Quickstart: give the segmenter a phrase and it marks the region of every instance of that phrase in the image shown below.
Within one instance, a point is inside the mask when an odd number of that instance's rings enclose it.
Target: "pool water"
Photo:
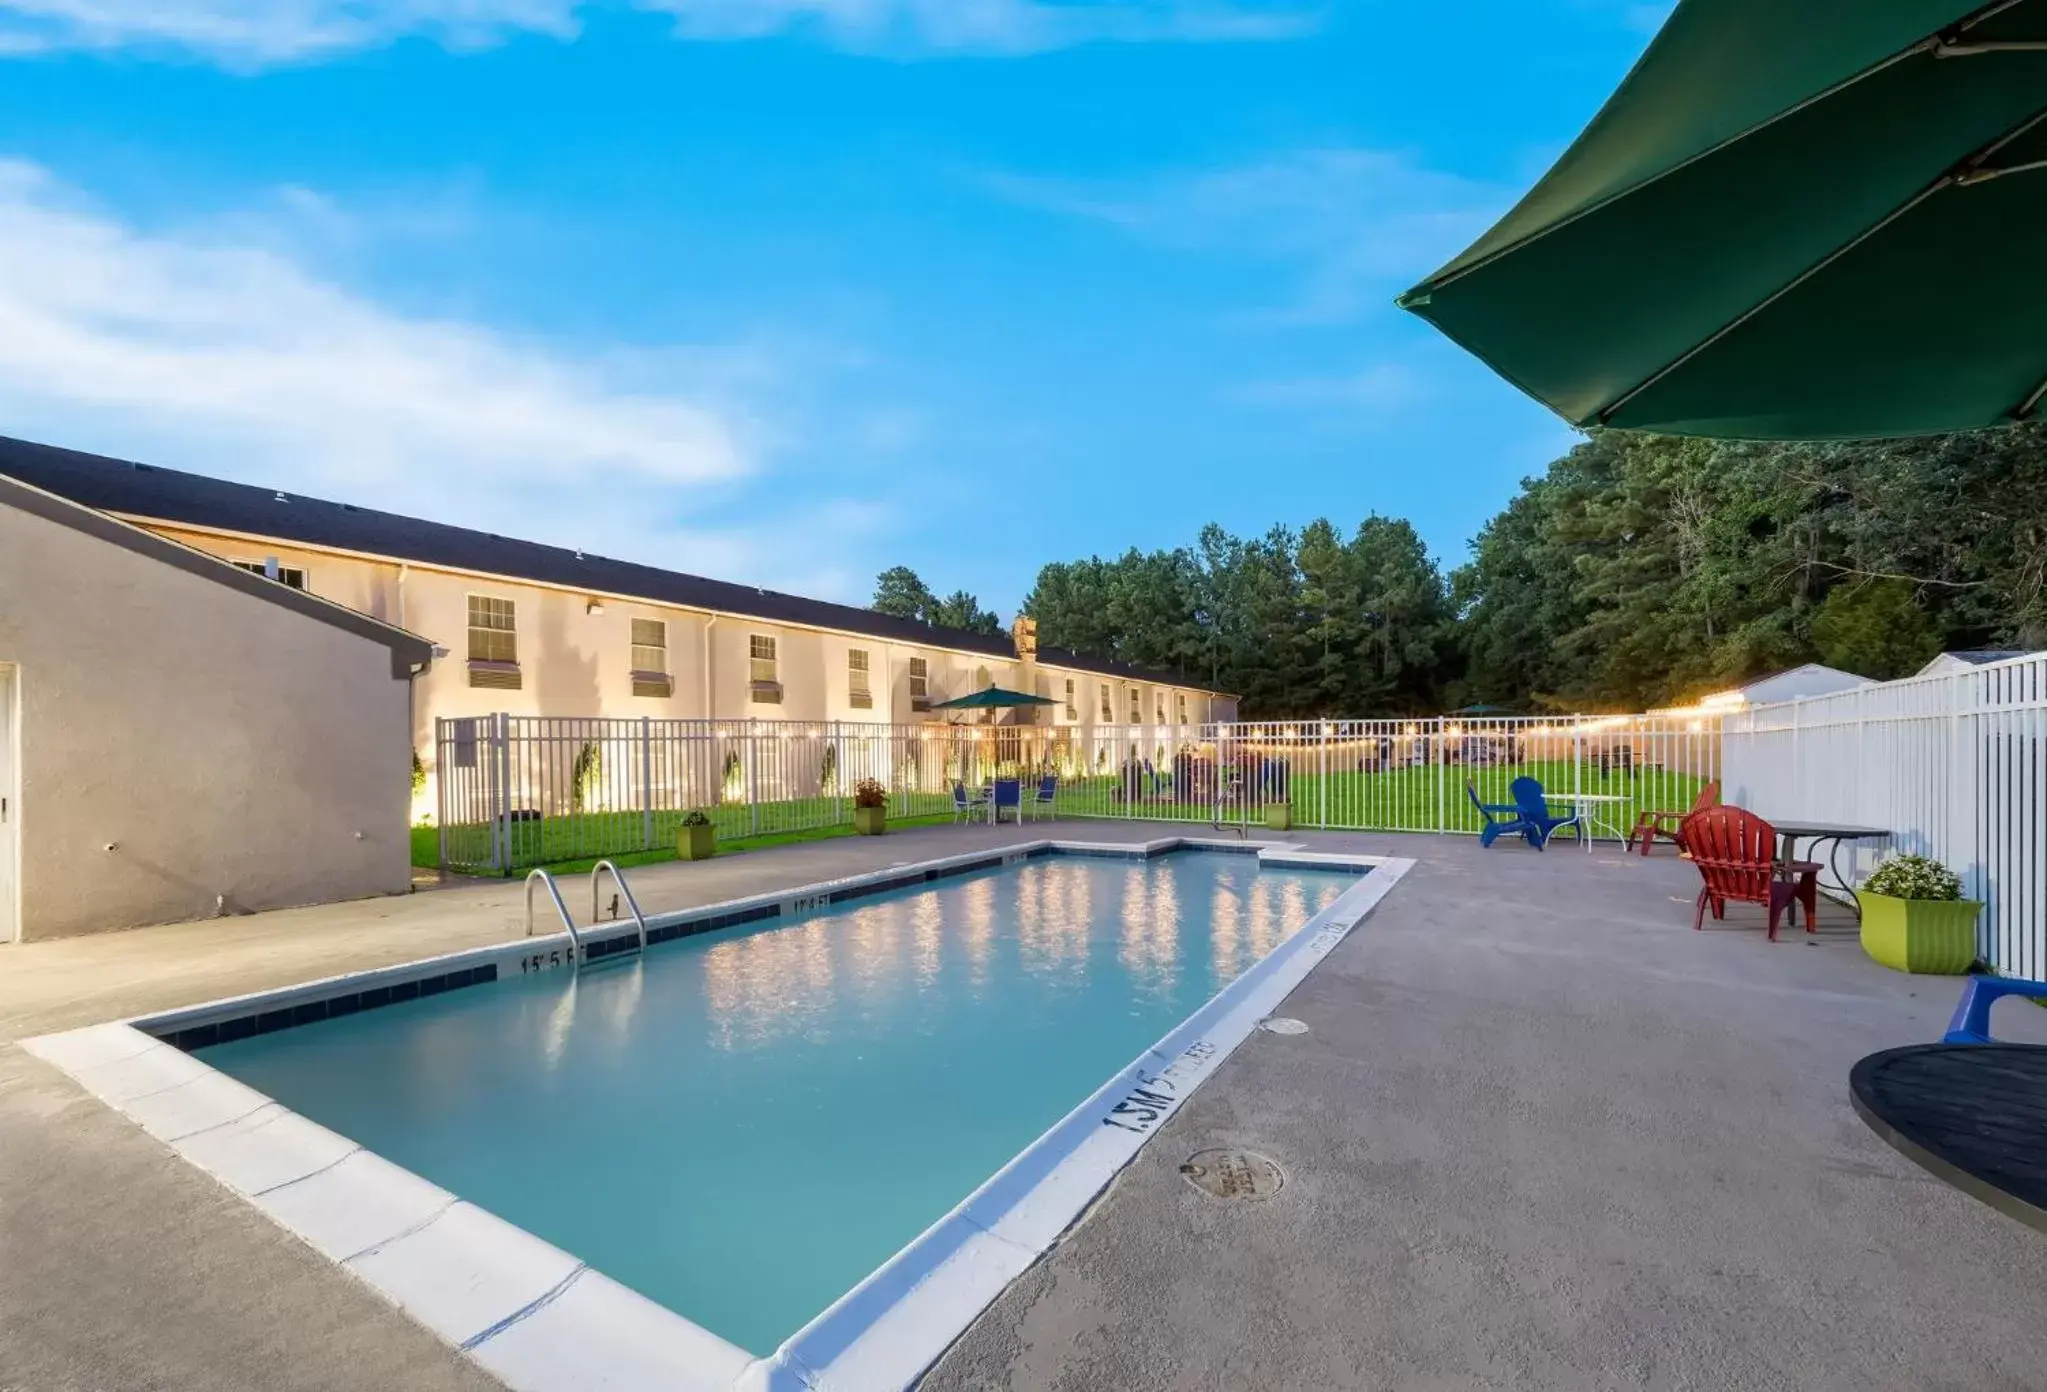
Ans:
[[[867,898],[764,928],[738,927],[662,945],[622,966],[539,973],[205,1049],[205,1062],[553,1244],[747,1350],[764,1356],[953,1206],[1106,1080],[1357,881],[1352,873],[1260,868],[1252,855],[1185,851],[1144,861],[1055,855]]]

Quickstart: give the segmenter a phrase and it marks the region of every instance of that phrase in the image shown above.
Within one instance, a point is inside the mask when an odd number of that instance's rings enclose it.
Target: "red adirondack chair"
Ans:
[[[1641,857],[1648,858],[1654,840],[1661,838],[1673,842],[1682,853],[1686,848],[1681,826],[1686,817],[1720,804],[1720,784],[1717,779],[1704,784],[1689,811],[1665,810],[1645,810],[1640,812],[1627,842],[1627,849],[1634,849],[1639,839]]]
[[[1777,831],[1764,818],[1736,806],[1713,806],[1686,816],[1680,828],[1683,843],[1702,876],[1703,884],[1696,903],[1694,928],[1700,930],[1709,905],[1716,919],[1723,918],[1727,901],[1756,903],[1768,909],[1768,938],[1775,942],[1781,916],[1787,908],[1804,907],[1807,932],[1816,932],[1817,862],[1795,862],[1782,867],[1775,860]]]

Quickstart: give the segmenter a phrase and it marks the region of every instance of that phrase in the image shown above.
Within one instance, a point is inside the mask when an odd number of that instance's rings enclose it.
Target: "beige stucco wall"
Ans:
[[[246,910],[406,891],[410,883],[407,821],[408,681],[394,677],[389,647],[24,511],[0,506],[0,660],[19,665],[21,938],[33,940]]]
[[[924,658],[933,702],[968,694],[987,681],[1014,688],[1025,684],[1020,661],[661,606],[613,595],[595,595],[294,547],[265,539],[240,539],[190,528],[153,525],[153,530],[224,557],[304,569],[310,591],[416,632],[449,651],[415,687],[412,741],[432,775],[434,719],[506,712],[521,715],[915,722],[927,718],[911,708],[910,659]],[[1178,689],[1041,664],[1030,684],[1039,693],[1062,703],[1041,714],[1041,722],[1092,730],[1098,723],[1101,685],[1113,692],[1116,727],[1128,726],[1128,687],[1139,687],[1145,726],[1153,724],[1163,695],[1166,722],[1178,724],[1176,695],[1185,694],[1188,724],[1234,718],[1233,705],[1194,688]],[[467,613],[470,594],[510,599],[515,606],[522,689],[474,688],[469,683]],[[633,695],[631,672],[631,621],[635,616],[665,621],[673,692],[666,698]],[[781,703],[755,702],[750,687],[750,642],[754,633],[776,637]],[[850,704],[848,652],[856,647],[868,653],[873,706],[862,710]],[[1064,680],[1074,678],[1077,716],[1069,721],[1063,708]],[[414,804],[414,816],[425,817],[434,807],[432,783]]]

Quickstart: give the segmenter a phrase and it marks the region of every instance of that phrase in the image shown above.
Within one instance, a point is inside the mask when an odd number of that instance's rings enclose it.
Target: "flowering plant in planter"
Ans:
[[[1917,973],[1960,974],[1968,972],[1976,960],[1975,926],[1980,904],[1963,898],[1960,878],[1947,866],[1918,854],[1900,854],[1884,860],[1855,892],[1861,912],[1861,942],[1865,952],[1875,960],[1894,969]]]
[[[701,809],[691,809],[680,821],[677,834],[677,850],[680,857],[687,860],[707,859],[715,854],[715,831],[711,818]]]
[[[870,777],[856,783],[853,792],[853,821],[856,832],[865,835],[879,835],[885,831],[887,789],[877,780]]]
[[[1874,870],[1864,883],[1864,889],[1871,893],[1911,901],[1958,901],[1963,897],[1960,878],[1944,864],[1916,854],[1900,854],[1888,858]]]

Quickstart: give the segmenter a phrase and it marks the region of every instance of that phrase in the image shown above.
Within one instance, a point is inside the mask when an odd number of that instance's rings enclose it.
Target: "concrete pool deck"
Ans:
[[[1877,1139],[1850,1109],[1847,1081],[1854,1060],[1879,1048],[1938,1039],[1960,991],[1954,979],[1899,976],[1864,958],[1845,909],[1823,910],[1816,942],[1799,930],[1767,943],[1758,913],[1730,907],[1727,923],[1691,931],[1696,872],[1677,859],[1494,850],[1460,842],[1406,850],[1420,862],[1395,893],[1295,990],[1284,1008],[1308,1033],[1252,1036],[1149,1145],[1063,1243],[1007,1291],[924,1382],[927,1389],[1702,1388],[2038,1388],[2047,1362],[2047,1239],[1925,1173]],[[1176,1170],[1191,1153],[1220,1145],[1260,1150],[1286,1169],[1286,1187],[1265,1201],[1220,1202],[1193,1189]],[[1995,1027],[2006,1038],[2047,1042],[2047,1011],[2006,1006]],[[1330,837],[1368,851],[1420,837]]]
[[[1689,930],[1695,874],[1680,861],[1504,847],[1483,855],[1468,838],[1297,833],[1310,847],[1415,856],[1421,865],[1286,1001],[1307,1035],[1255,1035],[1180,1109],[1075,1229],[991,1308],[926,1379],[941,1388],[2034,1386],[2047,1354],[2047,1241],[1924,1174],[1871,1135],[1847,1104],[1846,1070],[1862,1053],[1937,1037],[1958,991],[1954,981],[1897,976],[1862,957],[1844,912],[1824,913],[1816,945],[1798,932],[1771,946],[1751,912],[1698,935]],[[492,1380],[128,1122],[16,1047],[0,1050],[0,1387],[489,1387]],[[410,896],[0,949],[0,1039],[35,1034],[504,940],[523,931],[522,887],[488,882]],[[1136,823],[1068,822],[1001,829],[934,827],[628,872],[649,913],[1049,834],[1127,841],[1206,830]],[[1233,1205],[1199,1195],[1176,1172],[1189,1153],[1214,1145],[1247,1145],[1279,1160],[1289,1181],[1273,1199]],[[2047,1014],[2009,1004],[1997,1018],[2000,1034],[2047,1041]]]

